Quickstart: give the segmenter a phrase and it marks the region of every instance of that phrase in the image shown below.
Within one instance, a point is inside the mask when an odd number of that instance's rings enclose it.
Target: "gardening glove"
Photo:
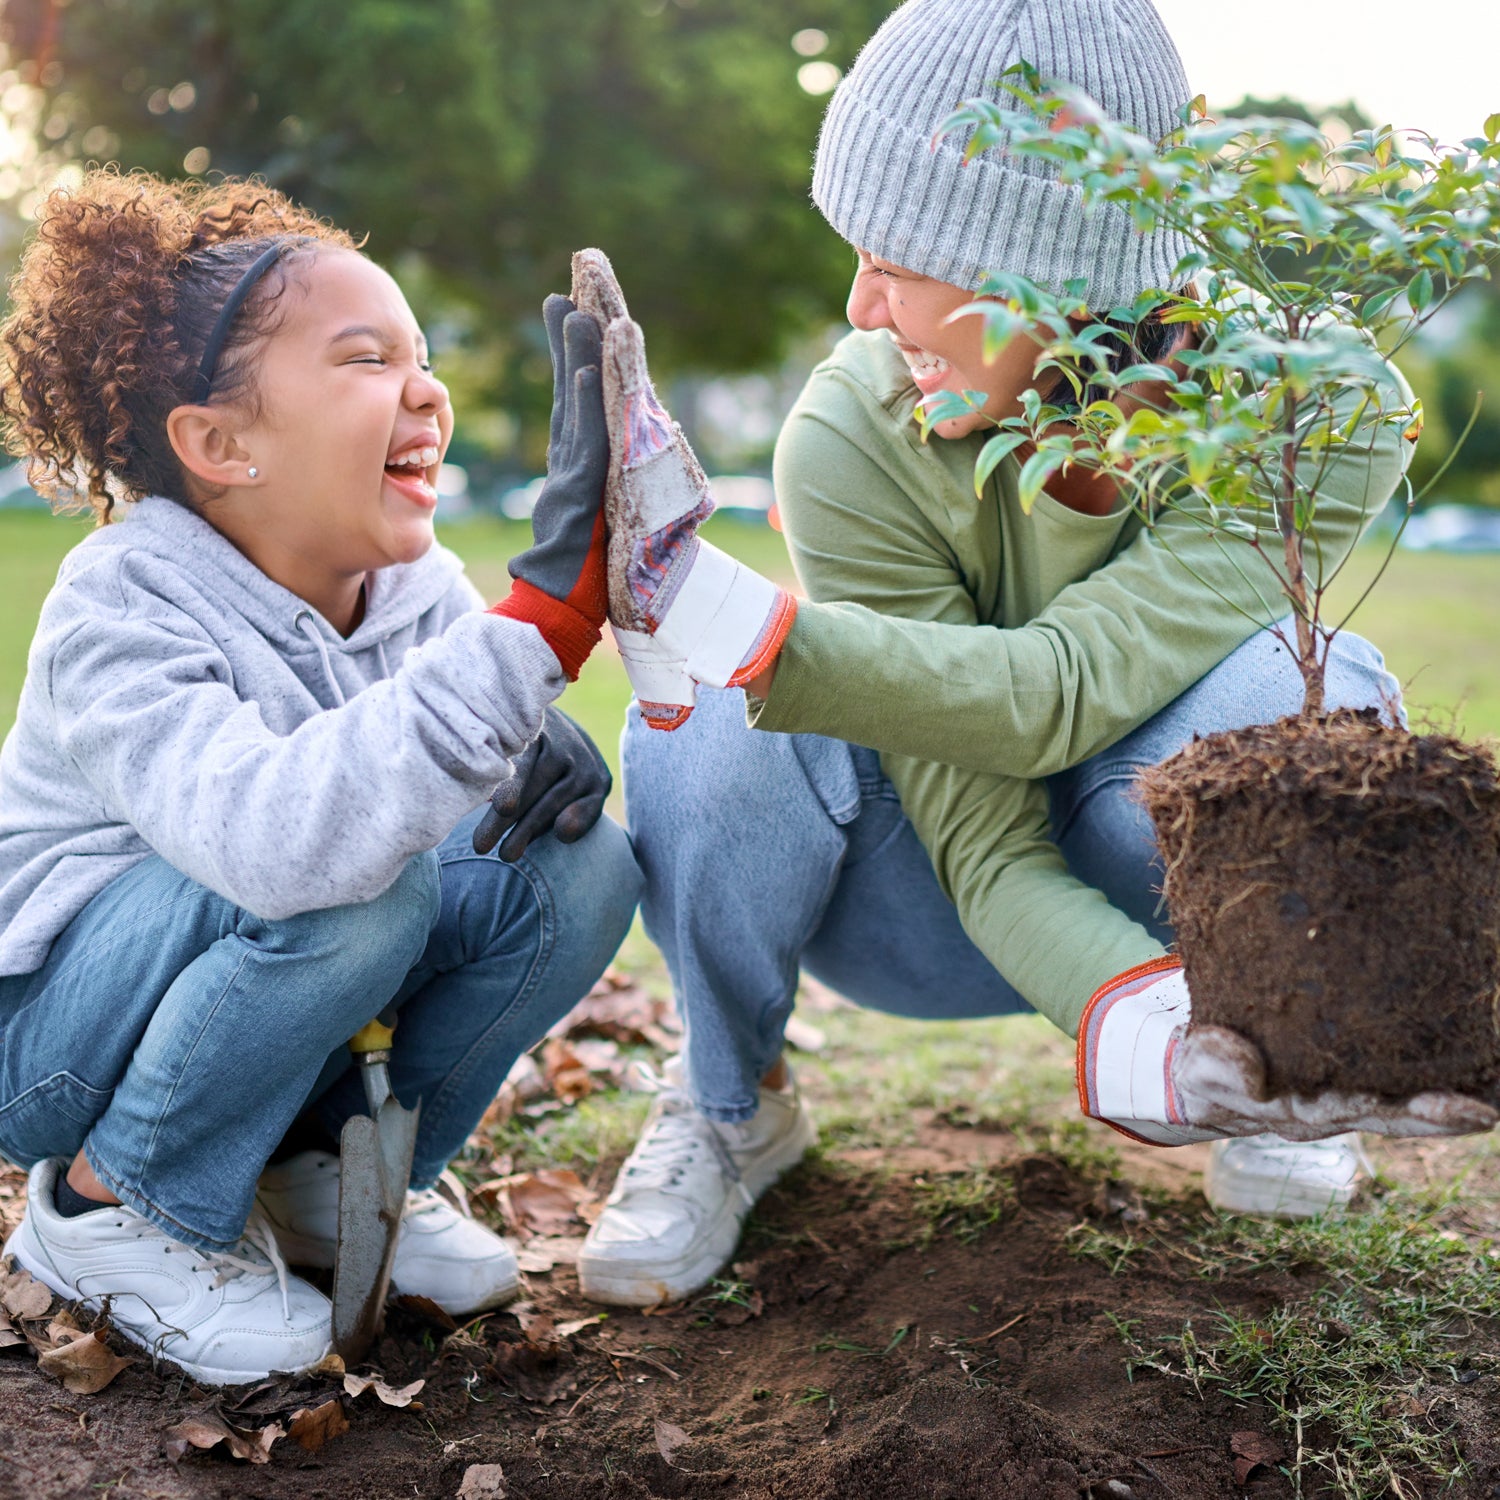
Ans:
[[[713,510],[705,476],[683,435],[659,403],[649,379],[641,330],[626,317],[613,321],[605,333],[604,385],[611,454],[606,500],[610,623],[648,725],[669,729],[684,723],[693,706],[693,685],[743,686],[772,665],[793,624],[797,605],[792,595],[698,537],[697,529]]]
[[[697,529],[713,510],[705,476],[681,432],[660,404],[648,375],[641,330],[629,320],[625,299],[606,256],[591,248],[573,256],[573,291],[579,310],[591,313],[605,331],[605,403],[612,451],[604,505],[609,523],[609,616],[613,634],[644,718],[653,727],[672,730],[687,720],[695,700],[695,685],[740,686],[770,666],[793,623],[794,598],[697,537]]]
[[[1464,1094],[1431,1091],[1397,1102],[1377,1095],[1335,1092],[1267,1098],[1264,1061],[1258,1048],[1241,1034],[1223,1027],[1189,1028],[1191,1001],[1180,958],[1169,956],[1136,966],[1106,984],[1092,997],[1084,1013],[1077,1037],[1077,1080],[1081,1111],[1138,1140],[1165,1146],[1269,1131],[1290,1140],[1312,1140],[1351,1131],[1397,1136],[1453,1135],[1488,1131],[1500,1120],[1500,1111]]]
[[[612,776],[600,752],[583,729],[555,708],[546,709],[541,732],[514,761],[514,773],[492,792],[489,810],[475,829],[472,841],[476,854],[488,854],[508,827],[498,858],[511,863],[519,859],[533,840],[551,831],[561,843],[569,844],[583,837],[598,822],[612,785]]]
[[[606,614],[605,527],[602,498],[609,467],[609,437],[603,409],[600,373],[601,339],[594,318],[577,311],[570,299],[553,295],[544,303],[544,318],[552,354],[554,385],[547,477],[532,514],[533,546],[510,560],[509,571],[515,581],[507,598],[494,606],[491,612],[536,625],[570,680],[576,680],[584,661],[600,638]]]

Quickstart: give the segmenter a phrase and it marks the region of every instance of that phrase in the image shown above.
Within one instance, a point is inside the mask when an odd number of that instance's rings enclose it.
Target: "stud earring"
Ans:
[[[247,469],[248,478],[252,479],[257,478],[259,473],[258,468],[252,466]]]

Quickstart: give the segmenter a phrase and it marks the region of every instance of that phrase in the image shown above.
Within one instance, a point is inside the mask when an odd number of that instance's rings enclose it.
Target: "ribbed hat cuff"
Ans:
[[[1022,275],[1057,293],[1071,279],[1084,278],[1088,303],[1099,310],[1131,302],[1146,288],[1172,286],[1174,268],[1191,247],[1183,235],[1171,230],[1137,231],[1125,211],[1111,205],[1086,206],[1079,188],[983,155],[964,165],[960,152],[947,144],[933,151],[930,138],[869,107],[846,86],[830,105],[817,153],[811,196],[835,230],[850,243],[898,266],[968,289],[976,289],[990,270]]]

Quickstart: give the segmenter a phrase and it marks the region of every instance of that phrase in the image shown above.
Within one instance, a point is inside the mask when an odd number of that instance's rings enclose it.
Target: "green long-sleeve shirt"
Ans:
[[[776,489],[794,564],[808,598],[781,653],[774,687],[751,716],[758,729],[823,734],[875,748],[972,940],[1030,1003],[1071,1034],[1091,993],[1111,976],[1162,951],[1153,937],[1072,875],[1050,838],[1044,777],[1090,757],[1149,719],[1254,633],[1256,626],[1216,595],[1217,590],[1266,623],[1286,613],[1269,572],[1242,543],[1218,543],[1188,516],[1169,512],[1150,530],[1128,509],[1101,518],[1074,512],[1043,494],[1028,517],[1017,500],[1018,465],[1007,459],[975,497],[973,463],[986,435],[923,444],[912,413],[919,394],[885,333],[852,333],[813,374],[777,442]],[[1365,431],[1330,464],[1321,486],[1316,528],[1326,567],[1344,556],[1399,484],[1408,455],[1400,435],[1387,428]],[[1393,369],[1389,401],[1404,404],[1411,396]]]

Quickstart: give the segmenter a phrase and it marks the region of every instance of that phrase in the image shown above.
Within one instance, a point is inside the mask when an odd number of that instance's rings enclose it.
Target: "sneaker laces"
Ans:
[[[403,1219],[415,1218],[441,1209],[462,1217],[473,1217],[470,1213],[457,1205],[436,1186],[424,1189],[413,1189],[408,1191],[403,1212]]]
[[[686,1169],[696,1163],[705,1144],[723,1172],[749,1200],[738,1166],[712,1122],[700,1113],[683,1090],[645,1064],[637,1064],[637,1072],[645,1086],[657,1096],[645,1131],[619,1174],[622,1186],[627,1180],[632,1188],[667,1191],[680,1187]]]
[[[262,1276],[274,1274],[277,1278],[285,1318],[290,1322],[289,1291],[289,1270],[282,1256],[273,1229],[258,1205],[252,1211],[246,1222],[241,1238],[233,1249],[226,1251],[201,1251],[204,1260],[216,1272],[213,1287],[218,1288],[245,1275]]]

